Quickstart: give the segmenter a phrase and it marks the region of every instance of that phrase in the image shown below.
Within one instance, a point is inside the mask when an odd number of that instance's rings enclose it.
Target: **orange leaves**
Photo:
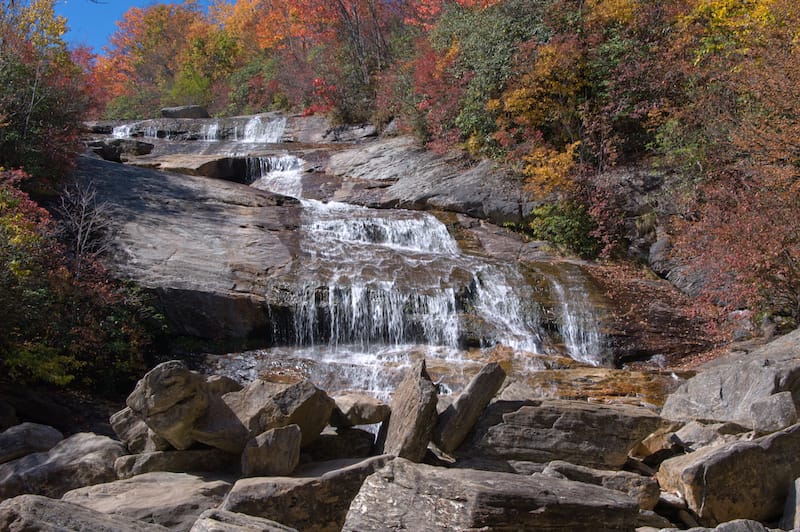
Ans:
[[[545,146],[535,146],[529,154],[523,158],[525,163],[523,174],[527,177],[525,189],[538,198],[543,198],[552,193],[568,194],[575,191],[576,185],[574,180],[577,163],[577,158],[580,141],[576,141],[568,145],[561,151]]]

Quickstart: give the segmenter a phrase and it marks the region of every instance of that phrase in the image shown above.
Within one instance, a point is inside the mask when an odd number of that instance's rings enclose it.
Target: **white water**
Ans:
[[[255,187],[298,198],[303,206],[301,250],[296,262],[299,266],[284,286],[291,294],[291,338],[283,337],[287,345],[250,354],[255,361],[248,372],[259,372],[302,368],[302,373],[327,389],[362,389],[383,396],[396,385],[397,371],[409,365],[414,357],[425,357],[431,366],[439,366],[443,378],[458,382],[481,365],[460,347],[467,336],[487,349],[498,345],[510,348],[513,364],[522,369],[529,368],[526,352],[547,353],[555,349],[543,329],[535,295],[515,266],[463,254],[443,223],[427,212],[394,210],[379,210],[333,202],[326,203],[302,198],[303,161],[291,155],[248,158],[248,177]],[[586,359],[576,325],[589,313],[563,326],[568,351]],[[569,316],[573,306],[564,311]]]
[[[258,115],[249,119],[244,128],[243,136],[241,141],[247,143],[276,143],[280,142],[284,132],[286,124],[286,117],[265,120],[262,116]]]
[[[124,124],[126,125],[115,126],[112,131],[112,136],[115,138],[126,138],[130,137],[133,128],[136,124]]]
[[[581,280],[565,271],[569,281],[566,286],[556,279],[551,279],[552,288],[560,307],[559,331],[563,339],[566,350],[569,356],[577,361],[592,365],[600,365],[604,362],[603,358],[603,340],[595,312],[586,296],[587,291]]]
[[[216,120],[213,122],[208,124],[204,124],[201,129],[200,134],[200,139],[207,142],[211,142],[219,140],[218,138],[219,128],[219,124]]]

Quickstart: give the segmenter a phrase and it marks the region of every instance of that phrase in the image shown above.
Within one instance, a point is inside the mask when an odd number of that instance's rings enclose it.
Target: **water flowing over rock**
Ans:
[[[474,530],[590,530],[605,531],[634,529],[638,510],[636,503],[625,495],[597,486],[538,476],[528,477],[519,475],[463,469],[443,469],[415,463],[399,458],[367,478],[350,508],[342,530],[349,531],[407,530],[413,531]]]

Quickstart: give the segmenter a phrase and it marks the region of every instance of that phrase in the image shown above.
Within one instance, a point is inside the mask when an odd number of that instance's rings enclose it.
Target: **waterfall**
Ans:
[[[286,118],[284,117],[269,119],[265,122],[262,116],[258,115],[249,119],[245,126],[242,141],[248,143],[277,143],[281,141],[286,124]]]
[[[116,126],[112,129],[112,136],[115,138],[129,138],[131,135],[133,124],[126,124],[122,125]]]
[[[210,142],[218,140],[219,123],[215,119],[215,121],[209,124],[204,124],[201,129],[200,133],[200,137],[202,141]]]
[[[565,348],[570,357],[580,362],[600,366],[603,362],[603,344],[597,316],[589,300],[586,288],[575,275],[565,272],[569,282],[566,286],[556,279],[551,279],[551,285],[560,309],[559,330],[564,342]]]
[[[302,197],[302,183],[303,161],[295,156],[284,155],[277,156],[248,157],[246,161],[247,169],[247,179],[253,187],[297,198]]]

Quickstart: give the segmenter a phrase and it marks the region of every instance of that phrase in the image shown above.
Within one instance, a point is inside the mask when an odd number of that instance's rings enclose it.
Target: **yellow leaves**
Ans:
[[[604,27],[612,23],[623,24],[627,24],[631,22],[637,8],[637,0],[588,0],[586,5],[588,13],[587,20],[590,24],[597,24]]]
[[[522,173],[527,177],[526,184],[526,189],[537,197],[542,198],[554,192],[568,193],[574,189],[575,185],[573,178],[577,163],[577,157],[580,140],[568,145],[561,151],[545,146],[536,146],[524,159],[525,165]]]
[[[19,30],[26,35],[32,44],[38,49],[43,50],[51,47],[64,45],[62,38],[66,30],[66,17],[55,15],[54,0],[30,0],[20,11],[18,21]]]
[[[777,22],[773,12],[774,0],[697,0],[695,7],[681,20],[684,30],[690,33],[700,32],[700,45],[695,52],[695,62],[699,63],[706,55],[724,52],[729,53],[733,52],[746,53],[750,46],[758,42],[765,28]]]

